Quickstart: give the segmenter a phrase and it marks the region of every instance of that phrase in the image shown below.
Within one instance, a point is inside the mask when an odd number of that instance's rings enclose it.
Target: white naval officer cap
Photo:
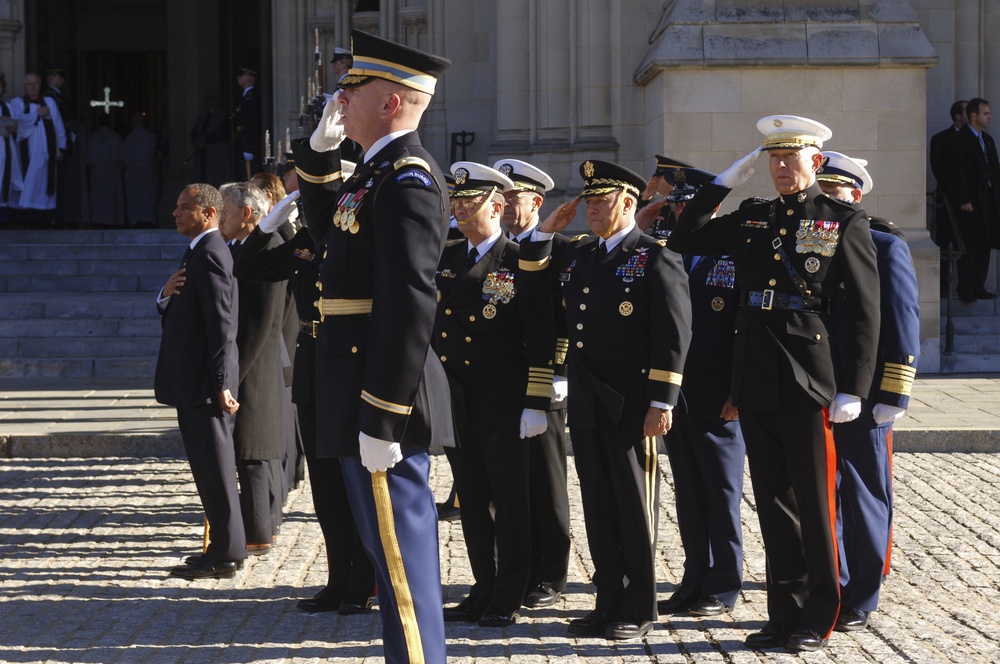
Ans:
[[[509,178],[514,182],[514,191],[528,191],[544,196],[544,193],[554,188],[554,182],[550,176],[540,169],[526,162],[516,159],[501,159],[494,164],[493,168]]]
[[[464,198],[482,195],[490,195],[496,191],[504,193],[514,190],[515,184],[511,179],[499,171],[483,164],[467,161],[459,161],[451,165],[451,172],[455,179],[455,188],[451,198]]]
[[[864,196],[873,189],[873,180],[866,168],[867,160],[850,157],[841,153],[833,151],[824,151],[821,155],[825,158],[822,165],[818,170],[816,176],[817,181],[823,181],[846,185],[859,189]]]
[[[805,117],[790,115],[772,115],[760,119],[757,123],[757,128],[764,136],[763,150],[784,149],[798,149],[808,147],[822,148],[824,142],[832,138],[832,131],[823,124]]]

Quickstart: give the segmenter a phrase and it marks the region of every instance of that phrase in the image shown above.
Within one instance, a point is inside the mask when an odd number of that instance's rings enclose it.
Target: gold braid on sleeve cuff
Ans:
[[[526,394],[530,397],[536,397],[551,398],[554,373],[552,369],[536,367],[529,367],[528,380]]]
[[[880,387],[881,391],[908,396],[910,395],[913,383],[916,373],[916,368],[900,364],[887,363],[886,362]]]
[[[655,369],[650,369],[649,374],[650,380],[672,384],[680,386],[683,378],[682,374],[670,371]]]

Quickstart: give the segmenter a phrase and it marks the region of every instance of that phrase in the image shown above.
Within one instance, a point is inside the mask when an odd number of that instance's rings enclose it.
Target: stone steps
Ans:
[[[1000,372],[1000,316],[997,315],[1000,308],[1000,300],[979,300],[973,303],[965,303],[953,297],[951,307],[954,341],[952,352],[946,352],[947,302],[942,300],[941,309],[941,345],[940,368],[941,373],[977,373]]]
[[[160,337],[160,323],[154,300],[168,275],[177,269],[185,248],[185,239],[172,230],[129,230],[114,231],[16,230],[3,232],[0,258],[0,378],[104,378],[152,380]]]

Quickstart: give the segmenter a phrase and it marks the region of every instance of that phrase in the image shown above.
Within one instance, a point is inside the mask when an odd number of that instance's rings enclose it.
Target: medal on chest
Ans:
[[[733,288],[735,281],[735,263],[730,259],[718,259],[706,278],[706,285],[711,286],[730,289]]]
[[[635,278],[639,278],[644,277],[645,267],[648,257],[648,248],[637,248],[632,256],[623,264],[618,266],[616,270],[616,276],[622,277],[622,281],[628,283],[633,282]]]
[[[800,220],[798,229],[795,234],[796,240],[796,252],[801,254],[816,253],[826,257],[832,257],[839,241],[839,222],[812,220]],[[816,265],[816,270],[820,269]]]
[[[516,293],[514,282],[514,273],[507,269],[500,269],[487,275],[483,283],[483,299],[488,301],[483,310],[483,316],[488,319],[492,319],[497,315],[497,303],[508,304]]]
[[[370,190],[363,188],[356,191],[349,191],[342,196],[338,204],[338,208],[334,215],[334,224],[342,230],[355,234],[360,230],[360,226],[357,220],[357,212],[361,205],[364,196]]]

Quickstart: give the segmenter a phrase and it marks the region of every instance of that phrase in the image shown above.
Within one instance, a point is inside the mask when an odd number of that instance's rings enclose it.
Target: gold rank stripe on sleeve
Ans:
[[[551,397],[552,391],[552,385],[555,372],[551,369],[535,367],[529,367],[529,372],[527,388],[527,396],[540,397]]]
[[[414,604],[402,558],[402,553],[395,531],[394,516],[387,475],[384,470],[372,474],[373,495],[383,553],[385,557],[393,594],[394,594],[410,662],[424,662],[424,657],[422,642]]]
[[[395,161],[393,167],[395,172],[408,166],[414,166],[419,167],[430,172],[431,169],[428,163],[424,160],[418,157],[406,157]]]
[[[916,372],[916,368],[900,364],[886,363],[880,387],[882,391],[908,396],[910,395]]]
[[[546,257],[537,261],[533,261],[521,259],[519,261],[519,269],[526,272],[533,272],[545,270],[548,266],[550,262],[550,257]]]
[[[650,369],[649,374],[649,378],[655,381],[668,383],[680,386],[682,383],[682,374],[670,371],[655,369]]]
[[[569,343],[568,338],[557,338],[555,350],[555,364],[560,365],[564,365],[566,361],[566,356],[568,351]]]
[[[397,404],[377,398],[363,390],[361,396],[362,400],[378,408],[394,414],[409,416],[412,411],[412,406],[408,406]]]
[[[334,173],[322,175],[313,175],[305,173],[302,169],[296,166],[296,174],[305,181],[312,184],[325,184],[342,178],[342,171],[338,171]]]

